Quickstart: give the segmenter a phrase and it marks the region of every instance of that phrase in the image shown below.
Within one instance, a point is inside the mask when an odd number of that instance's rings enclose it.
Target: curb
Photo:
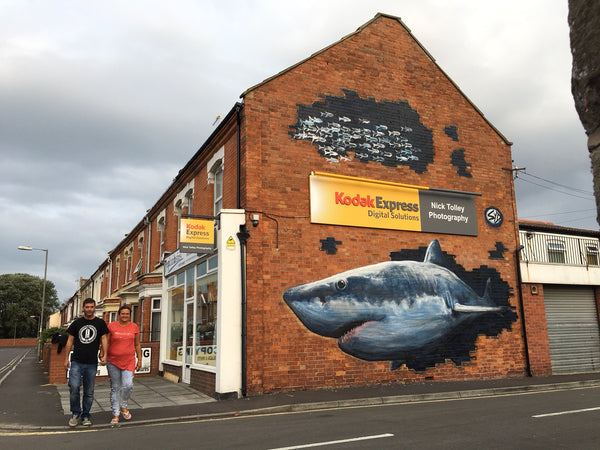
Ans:
[[[389,396],[327,401],[323,402],[301,403],[235,411],[149,419],[132,422],[120,422],[118,426],[114,427],[107,423],[96,424],[91,427],[81,427],[72,428],[67,425],[61,426],[43,426],[16,424],[0,424],[0,431],[6,432],[65,431],[74,431],[96,429],[106,429],[136,426],[214,419],[221,419],[268,414],[303,412],[349,407],[359,407],[433,401],[438,401],[458,399],[469,399],[498,396],[537,393],[558,390],[569,390],[600,387],[600,379],[570,382],[534,385],[528,385],[482,389]]]

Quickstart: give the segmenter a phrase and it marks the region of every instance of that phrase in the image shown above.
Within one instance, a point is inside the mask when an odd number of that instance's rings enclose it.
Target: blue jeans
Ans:
[[[127,370],[121,369],[107,361],[107,369],[110,377],[111,389],[110,397],[113,416],[120,416],[120,408],[126,409],[130,398],[133,387],[134,372]]]
[[[95,379],[97,371],[97,364],[87,364],[71,361],[69,375],[70,405],[72,416],[79,416],[83,419],[90,418],[90,412],[93,402]],[[83,399],[80,398],[80,389],[83,383]]]

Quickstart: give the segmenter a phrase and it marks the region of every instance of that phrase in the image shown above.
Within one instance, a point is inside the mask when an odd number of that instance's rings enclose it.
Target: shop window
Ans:
[[[189,299],[193,298],[194,292],[194,267],[193,267],[186,270],[186,286],[185,299]]]
[[[168,291],[168,301],[167,312],[168,316],[167,359],[183,362],[184,347],[186,355],[186,363],[216,367],[216,337],[218,282],[217,270],[218,262],[216,255],[196,264],[167,279]],[[152,299],[151,340],[160,333],[159,326],[161,310],[160,299]]]
[[[185,277],[185,271],[176,276],[176,286],[168,292],[169,299],[168,322],[167,351],[167,358],[176,361],[182,361],[183,337],[183,324],[184,290],[183,282]]]
[[[218,286],[218,277],[216,273],[212,273],[197,280],[196,285],[196,323],[195,325],[196,337],[194,353],[195,356],[194,363],[203,365],[216,366],[216,332],[217,310]]]
[[[202,262],[196,266],[196,276],[199,277],[200,277],[207,274],[207,261],[204,261]]]
[[[565,246],[563,242],[557,241],[550,241],[547,243],[548,247],[548,259],[550,263],[558,263],[565,264]]]
[[[208,271],[215,270],[218,268],[218,259],[216,255],[208,260]]]
[[[587,264],[590,265],[598,265],[598,247],[595,245],[587,245],[586,248]]]
[[[151,306],[150,337],[150,342],[156,342],[160,340],[160,331],[161,309],[161,298],[153,298],[151,301]]]

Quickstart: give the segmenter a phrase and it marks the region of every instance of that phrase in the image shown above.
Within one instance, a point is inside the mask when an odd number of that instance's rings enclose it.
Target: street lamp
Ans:
[[[20,250],[29,251],[36,250],[45,252],[45,261],[44,276],[42,297],[41,310],[39,321],[37,351],[39,359],[40,351],[40,341],[42,330],[43,319],[45,298],[46,284],[47,267],[48,257],[48,249],[35,248],[24,246],[19,246],[18,249]]]
[[[39,357],[40,339],[39,335],[37,341],[38,357]],[[28,317],[33,318],[37,318],[39,322],[40,320],[40,316],[36,315],[31,315]]]

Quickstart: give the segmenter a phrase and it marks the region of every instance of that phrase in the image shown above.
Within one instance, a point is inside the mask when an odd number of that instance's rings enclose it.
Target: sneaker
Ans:
[[[70,427],[76,427],[79,423],[79,416],[77,416],[73,415],[69,420],[68,424],[69,424]]]
[[[84,418],[82,422],[82,425],[85,426],[91,426],[92,424],[91,419],[89,418]]]

